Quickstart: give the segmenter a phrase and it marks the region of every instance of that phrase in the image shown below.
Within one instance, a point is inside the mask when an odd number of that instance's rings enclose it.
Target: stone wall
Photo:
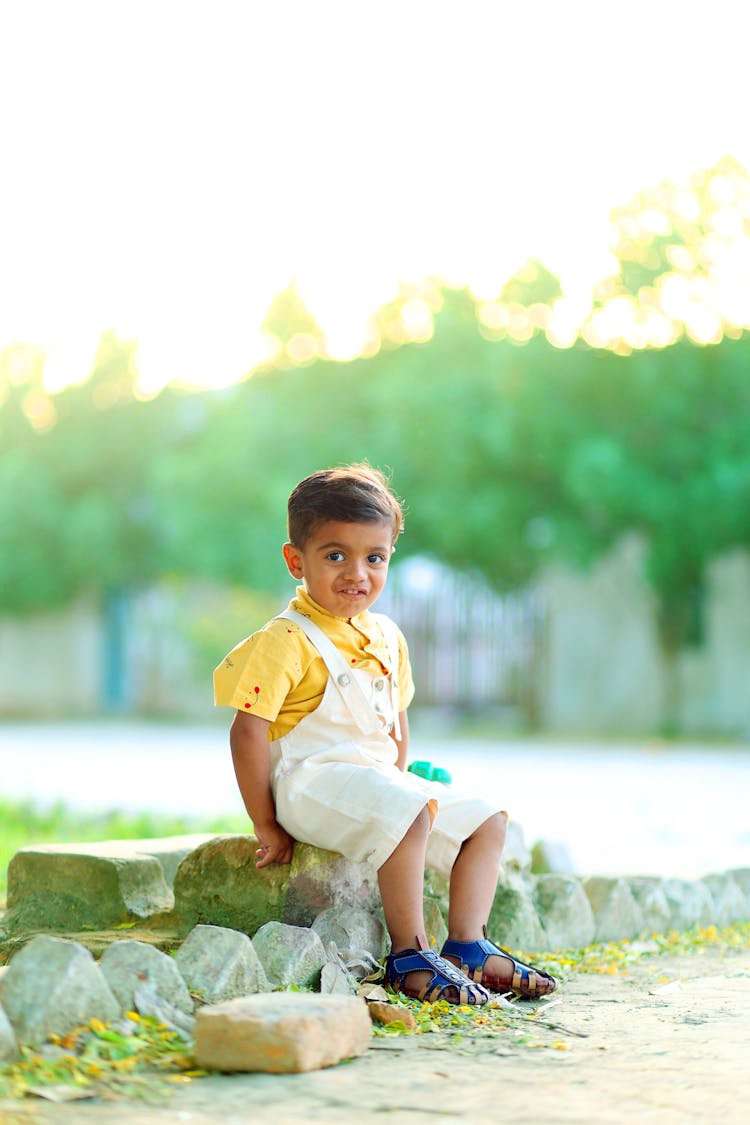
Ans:
[[[307,845],[296,845],[291,865],[257,870],[255,837],[231,836],[40,846],[21,849],[9,864],[7,911],[0,928],[0,980],[0,1062],[16,1059],[19,1045],[55,1050],[48,1042],[94,1020],[131,1033],[137,1016],[153,1016],[194,1046],[198,1062],[228,1070],[306,1070],[364,1052],[369,1041],[367,1000],[388,998],[376,985],[364,984],[388,950],[375,869]],[[538,960],[546,951],[649,936],[656,932],[712,924],[723,925],[750,917],[750,868],[713,875],[691,882],[676,879],[580,877],[561,872],[531,873],[531,856],[517,827],[510,838],[489,921],[490,937],[500,945]],[[425,920],[429,943],[439,951],[447,935],[447,882],[429,870],[425,878]],[[317,1000],[282,991],[290,986],[327,994]],[[315,1034],[303,1035],[313,1020]]]
[[[658,641],[655,597],[644,576],[644,545],[636,536],[629,536],[587,573],[574,573],[559,567],[549,568],[540,577],[537,588],[544,601],[546,638],[537,686],[539,714],[543,728],[560,732],[646,734],[658,732],[665,719],[665,671]],[[680,653],[677,672],[679,695],[678,727],[681,733],[747,738],[750,734],[750,695],[746,688],[750,675],[750,554],[739,550],[716,560],[708,570],[703,609],[703,634],[698,644]]]

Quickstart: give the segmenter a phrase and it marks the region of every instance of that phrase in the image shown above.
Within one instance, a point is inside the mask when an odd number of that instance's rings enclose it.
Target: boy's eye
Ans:
[[[377,553],[368,556],[368,563],[372,564],[376,564],[385,562],[385,556],[381,554]]]
[[[328,553],[326,557],[329,560],[335,562],[342,561],[344,557],[343,552],[336,550]]]

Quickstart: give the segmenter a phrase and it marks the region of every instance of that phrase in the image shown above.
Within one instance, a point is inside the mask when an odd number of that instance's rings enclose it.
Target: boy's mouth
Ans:
[[[348,588],[346,589],[339,590],[339,594],[343,596],[348,597],[365,596],[367,592],[363,589],[357,588]]]

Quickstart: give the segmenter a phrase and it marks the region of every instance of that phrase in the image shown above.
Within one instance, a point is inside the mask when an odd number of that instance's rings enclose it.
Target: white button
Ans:
[[[384,687],[384,679],[379,679],[374,682],[374,688],[378,691],[382,691]]]
[[[350,684],[351,680],[348,674],[344,673],[338,676],[337,681],[340,686],[344,687]]]

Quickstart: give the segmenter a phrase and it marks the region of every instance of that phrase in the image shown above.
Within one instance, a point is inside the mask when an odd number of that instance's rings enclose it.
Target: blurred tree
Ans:
[[[558,283],[539,263],[531,263],[506,285],[501,302],[479,305],[468,291],[428,281],[406,286],[373,319],[383,346],[376,354],[341,365],[321,357],[322,334],[292,285],[273,304],[265,325],[283,346],[275,360],[240,384],[207,395],[166,391],[148,403],[137,399],[135,348],[111,334],[104,335],[90,379],[52,396],[43,387],[43,355],[20,347],[0,358],[0,607],[13,613],[62,603],[86,588],[111,599],[115,629],[118,593],[163,575],[194,575],[275,594],[290,583],[281,559],[286,496],[297,480],[317,467],[362,459],[392,470],[395,487],[408,501],[406,531],[398,553],[428,552],[459,568],[478,570],[499,590],[522,586],[543,563],[560,558],[584,568],[632,530],[647,544],[647,574],[658,596],[660,635],[668,668],[680,650],[700,636],[701,590],[712,558],[750,539],[750,400],[748,335],[703,348],[684,340],[658,350],[646,347],[656,323],[667,324],[674,340],[674,285],[715,277],[712,251],[747,204],[738,170],[722,163],[721,171],[696,181],[700,203],[665,188],[624,208],[618,245],[624,267],[609,288],[601,289],[586,338],[632,354],[579,344],[563,350],[549,346],[533,313],[555,299]],[[305,335],[314,342],[312,352],[289,350],[292,341]]]
[[[274,298],[262,324],[263,331],[276,340],[279,348],[275,362],[276,367],[308,363],[325,353],[325,338],[321,328],[305,304],[297,289],[296,280],[292,282]]]
[[[131,585],[154,575],[156,527],[146,484],[148,466],[164,439],[158,403],[142,403],[133,398],[135,346],[108,334],[103,335],[90,378],[49,397],[43,389],[41,365],[9,398],[2,410],[4,510],[0,523],[5,541],[0,556],[15,559],[18,570],[13,579],[0,584],[3,605],[17,609],[62,601],[84,586],[102,590],[109,585]]]
[[[728,155],[711,168],[697,171],[681,185],[667,181],[639,193],[612,213],[613,253],[618,269],[595,288],[593,308],[583,335],[590,344],[627,352],[633,348],[660,347],[674,342],[683,332],[696,344],[718,343],[724,334],[736,338],[750,326],[748,259],[750,252],[750,175],[737,161]]]
[[[506,304],[517,304],[527,308],[536,304],[550,306],[563,294],[559,278],[552,274],[543,263],[536,259],[529,259],[520,270],[507,281],[500,294],[500,302]]]

